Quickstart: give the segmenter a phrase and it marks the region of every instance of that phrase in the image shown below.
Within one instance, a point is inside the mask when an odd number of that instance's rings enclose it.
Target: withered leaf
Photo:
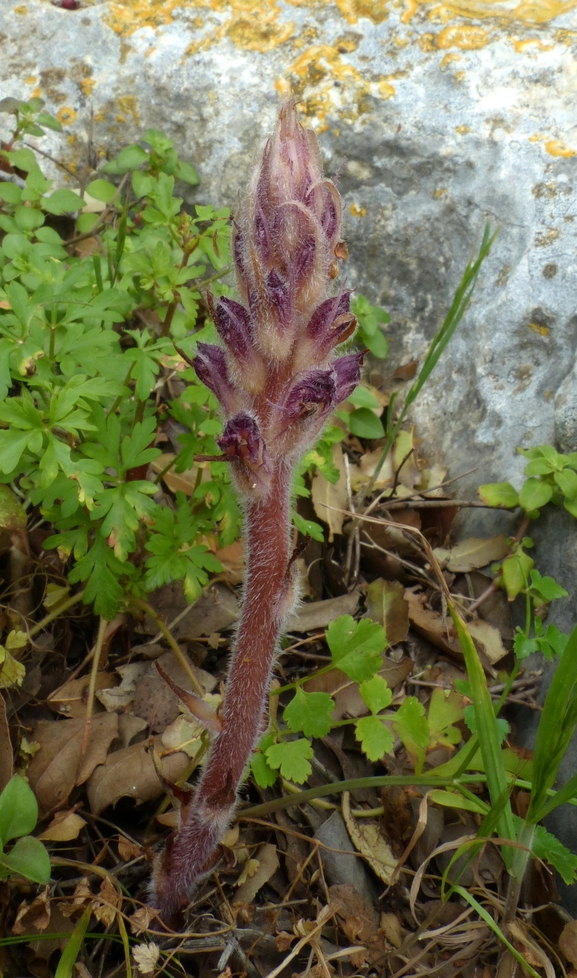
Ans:
[[[304,604],[289,618],[288,631],[307,632],[327,628],[330,622],[342,615],[354,615],[358,605],[360,596],[360,590],[357,589],[334,598]]]
[[[105,713],[92,718],[86,753],[82,757],[81,752],[85,721],[81,719],[50,721],[39,721],[35,729],[34,738],[41,746],[31,763],[28,773],[30,784],[36,795],[40,808],[45,811],[57,809],[66,804],[69,794],[75,786],[83,783],[90,777],[96,766],[104,762],[111,744],[118,736],[118,715]]]
[[[233,900],[233,904],[238,904],[251,903],[258,892],[265,883],[271,878],[278,868],[279,863],[276,846],[270,843],[266,843],[260,847],[256,855],[256,859],[258,866],[253,874],[247,879],[242,884],[237,890]]]
[[[88,690],[91,678],[90,674],[78,679],[72,680],[66,684],[47,700],[48,705],[54,710],[72,719],[84,719],[86,715],[86,709]],[[117,682],[114,674],[106,672],[98,672],[96,676],[96,690],[114,686]],[[96,704],[96,709],[100,711],[100,706]]]
[[[341,444],[338,443],[332,446],[332,452],[333,462],[340,474],[338,482],[334,484],[330,482],[319,472],[312,479],[312,500],[316,515],[329,525],[329,542],[333,542],[335,534],[341,534],[346,514],[342,511],[347,509],[348,499],[347,483]]]
[[[382,833],[379,824],[376,820],[367,818],[357,819],[353,817],[350,806],[350,795],[347,791],[342,794],[342,810],[345,823],[351,839],[355,847],[364,857],[378,877],[388,886],[391,882],[398,863]]]
[[[387,641],[390,647],[405,640],[409,629],[409,623],[408,604],[404,597],[404,587],[399,581],[387,581],[380,578],[372,582],[367,589],[367,612],[366,616],[379,623],[384,627]]]
[[[434,553],[440,562],[444,563],[448,570],[453,573],[466,573],[485,566],[495,561],[503,559],[509,551],[509,546],[506,535],[502,534],[491,538],[469,538],[460,542],[450,549],[435,548]]]
[[[77,838],[81,830],[86,824],[85,820],[74,811],[68,811],[58,812],[50,824],[38,837],[41,841],[71,841]]]
[[[110,805],[114,804],[122,797],[127,796],[133,798],[137,804],[152,800],[162,794],[164,790],[156,772],[151,754],[147,750],[147,743],[138,743],[108,755],[104,763],[96,768],[87,785],[87,791],[90,809],[94,814],[98,814]],[[189,764],[189,758],[184,752],[170,754],[161,761],[164,778],[175,783]],[[163,746],[160,738],[154,738],[155,749],[161,752]]]

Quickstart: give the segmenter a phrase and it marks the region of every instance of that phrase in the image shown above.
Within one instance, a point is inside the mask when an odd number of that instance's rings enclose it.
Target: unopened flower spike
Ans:
[[[212,718],[213,743],[191,804],[180,827],[156,861],[150,898],[167,922],[173,923],[218,859],[220,840],[233,817],[242,780],[266,725],[269,687],[281,632],[298,598],[298,583],[292,558],[291,489],[294,466],[314,443],[333,409],[350,395],[359,381],[362,352],[335,358],[334,349],[352,334],[356,323],[349,306],[350,291],[333,287],[339,261],[348,255],[341,237],[341,200],[334,183],[323,176],[316,135],[300,126],[293,99],[282,104],[276,130],[265,144],[233,226],[233,250],[238,289],[238,299],[208,297],[209,308],[223,347],[199,342],[193,359],[181,354],[220,402],[224,427],[217,443],[227,461],[244,509],[247,570],[238,628],[218,722]]]

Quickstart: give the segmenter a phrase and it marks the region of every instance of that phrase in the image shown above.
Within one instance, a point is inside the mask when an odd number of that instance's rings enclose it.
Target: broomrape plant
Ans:
[[[231,469],[246,517],[247,567],[243,606],[220,716],[215,717],[217,731],[204,772],[180,829],[157,860],[153,876],[152,902],[167,919],[179,912],[218,858],[220,838],[233,817],[239,787],[255,747],[267,725],[266,710],[273,661],[283,626],[298,599],[295,565],[291,549],[290,496],[294,467],[315,441],[334,407],[348,398],[359,381],[362,352],[335,358],[333,350],[355,330],[355,318],[349,309],[350,292],[342,288],[335,295],[326,297],[347,249],[341,238],[341,200],[335,185],[323,176],[316,136],[299,125],[293,99],[282,106],[276,131],[265,146],[233,230],[233,251],[240,302],[224,297],[211,301],[213,320],[224,346],[199,343],[192,364],[198,376],[219,399],[226,425],[217,442]]]

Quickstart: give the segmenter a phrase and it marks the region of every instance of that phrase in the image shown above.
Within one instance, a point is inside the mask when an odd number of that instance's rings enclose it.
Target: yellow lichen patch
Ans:
[[[513,46],[518,53],[525,53],[534,54],[535,48],[542,51],[548,51],[553,49],[554,45],[546,45],[538,38],[526,38],[528,39],[518,40],[513,42]]]
[[[448,53],[443,56],[441,63],[441,70],[449,66],[453,63],[461,60],[461,55],[457,53]]]
[[[400,20],[405,24],[410,22],[410,21],[417,11],[419,6],[417,0],[405,0],[405,9],[402,14]]]
[[[37,81],[37,76],[33,75],[31,75],[24,79],[24,83],[27,84],[35,84]]]
[[[461,135],[465,135],[471,132],[471,127],[468,125],[461,125],[456,127],[455,126],[455,131],[459,134]]]
[[[40,86],[36,86],[33,90],[31,94],[31,98],[36,98],[41,97],[41,88]]]
[[[103,19],[113,31],[123,36],[131,35],[140,28],[145,27],[155,28],[170,23],[173,19],[173,10],[182,7],[182,0],[163,0],[163,2],[153,4],[148,0],[126,0],[125,3],[111,3]]]
[[[26,5],[22,4],[15,7],[14,10],[15,13],[21,15],[26,15],[28,12]]]
[[[121,112],[131,115],[135,125],[140,126],[140,121],[139,114],[137,108],[137,104],[136,97],[132,95],[125,95],[117,98],[116,102]]]
[[[341,13],[349,23],[356,24],[360,18],[370,19],[374,23],[380,23],[387,19],[389,0],[287,0],[292,6],[309,8],[313,9],[323,3],[328,6],[336,4]]]
[[[226,30],[226,36],[238,47],[245,50],[263,52],[271,51],[279,45],[285,43],[291,36],[294,30],[294,22],[277,23],[276,11],[261,7],[258,18],[253,16],[239,17],[232,20]]]
[[[283,78],[276,78],[274,85],[280,96],[284,99],[289,97],[291,93],[291,87],[287,80]]]
[[[358,205],[352,202],[349,209],[352,216],[357,217],[366,217],[366,208]]]
[[[551,155],[555,157],[561,157],[568,158],[577,155],[577,151],[567,146],[562,140],[549,140],[545,142],[545,150]]]
[[[90,96],[94,88],[96,83],[94,79],[90,77],[86,77],[88,78],[83,79],[81,83],[82,92],[86,97]]]
[[[385,100],[394,96],[396,93],[395,87],[387,81],[383,79],[384,80],[379,80],[378,85],[379,93],[382,99]]]
[[[550,330],[545,326],[534,322],[530,322],[530,327],[533,331],[544,337],[548,337]]]
[[[438,34],[436,41],[438,49],[444,49],[456,47],[465,50],[471,50],[481,48],[487,45],[490,39],[488,34],[482,27],[462,25],[464,26],[453,25],[445,28]]]
[[[535,246],[540,247],[545,247],[551,244],[560,237],[560,231],[556,228],[550,228],[545,231],[537,233],[535,237]]]
[[[72,124],[75,120],[77,116],[77,112],[73,109],[64,105],[63,107],[58,110],[57,114],[57,118],[61,125],[65,126]]]
[[[546,23],[567,12],[574,9],[577,5],[577,0],[521,0],[513,8],[508,0],[446,0],[445,5],[453,16],[457,14],[466,18],[483,19],[514,23],[519,22],[527,24],[535,24]],[[408,22],[421,4],[427,4],[430,0],[406,0],[410,7],[402,16],[403,22]]]
[[[433,198],[438,199],[442,198],[448,194],[448,188],[444,187],[436,189],[433,193]]]
[[[533,143],[543,141],[546,137],[542,134],[536,133],[529,137],[528,136],[528,141]]]
[[[419,45],[424,52],[427,53],[433,52],[437,50],[436,40],[436,36],[431,33],[425,33],[420,36],[418,41]]]

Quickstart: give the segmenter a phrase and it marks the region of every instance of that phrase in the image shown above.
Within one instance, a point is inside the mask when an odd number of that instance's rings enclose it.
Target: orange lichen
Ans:
[[[94,79],[90,77],[86,77],[88,78],[83,79],[81,83],[82,92],[86,97],[90,96],[94,88],[96,83]]]
[[[461,55],[457,53],[448,53],[443,56],[441,63],[441,70],[449,66],[453,63],[461,60]]]
[[[529,325],[532,330],[536,332],[540,335],[544,337],[548,336],[550,331],[547,327],[532,321]]]
[[[465,135],[471,132],[471,127],[468,125],[461,125],[456,127],[455,126],[455,131],[459,134],[461,135]]]
[[[355,217],[366,217],[366,208],[361,206],[360,208],[356,203],[352,203],[349,208],[351,215]]]
[[[445,49],[455,47],[465,50],[472,50],[484,47],[488,44],[490,39],[488,34],[483,28],[476,26],[457,26],[453,25],[445,28],[437,35],[436,41],[438,49]]]
[[[24,83],[27,84],[35,84],[37,81],[37,76],[33,75],[31,75],[24,79]]]
[[[58,110],[56,116],[61,125],[65,126],[70,124],[74,122],[77,117],[77,113],[74,109],[64,106]]]
[[[555,157],[561,157],[568,158],[577,155],[577,151],[569,147],[562,140],[549,140],[545,142],[545,150],[551,155]]]
[[[131,115],[134,123],[136,126],[140,126],[140,120],[137,108],[137,101],[134,95],[119,96],[116,101],[121,112]]]
[[[28,12],[27,6],[23,4],[15,7],[14,10],[15,13],[21,15],[26,15]]]
[[[518,53],[525,53],[534,54],[534,49],[536,48],[542,51],[548,51],[553,49],[554,45],[546,45],[538,38],[526,38],[528,39],[518,40],[513,42],[513,46]]]

